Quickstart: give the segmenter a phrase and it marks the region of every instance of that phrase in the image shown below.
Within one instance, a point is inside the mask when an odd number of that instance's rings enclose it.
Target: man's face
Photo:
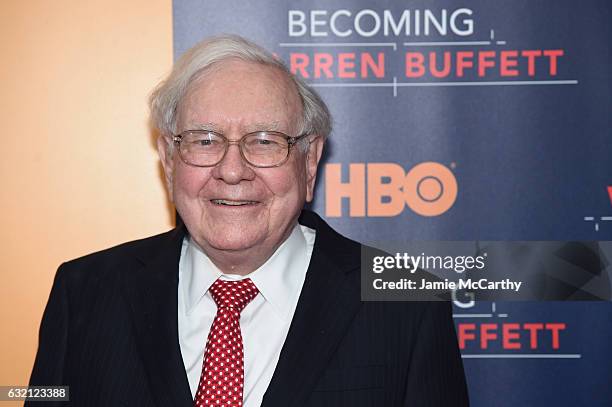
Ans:
[[[242,159],[237,145],[230,145],[225,158],[214,167],[197,167],[186,164],[180,159],[176,147],[170,154],[167,149],[168,139],[160,139],[158,145],[170,193],[177,210],[195,241],[206,251],[211,250],[224,252],[257,251],[271,254],[290,233],[305,201],[312,199],[316,170],[322,149],[323,139],[315,138],[305,154],[300,146],[294,146],[287,161],[278,168],[258,168],[251,166]],[[238,140],[247,133],[259,130],[274,130],[296,137],[302,112],[300,99],[292,83],[276,68],[237,60],[227,60],[213,66],[192,83],[178,107],[177,132],[198,129],[214,130],[231,140]]]

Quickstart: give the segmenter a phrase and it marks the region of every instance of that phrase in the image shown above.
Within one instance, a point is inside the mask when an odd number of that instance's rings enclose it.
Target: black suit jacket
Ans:
[[[272,379],[263,399],[263,406],[468,406],[465,379],[448,302],[360,302],[360,245],[339,235],[314,213],[304,210],[299,222],[317,230],[315,246],[297,308]],[[70,406],[193,406],[192,399],[178,341],[177,316],[178,267],[182,240],[186,232],[183,226],[169,232],[142,240],[128,243],[63,264],[58,270],[40,328],[39,347],[30,381],[31,385],[70,385]]]

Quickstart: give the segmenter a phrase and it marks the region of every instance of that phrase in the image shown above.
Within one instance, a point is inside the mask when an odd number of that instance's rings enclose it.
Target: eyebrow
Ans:
[[[253,132],[266,130],[273,131],[278,131],[280,126],[278,120],[273,122],[259,122],[250,124],[245,127],[245,133],[249,133]],[[218,132],[219,133],[223,133],[221,127],[211,122],[203,123],[194,124],[190,126],[192,130],[201,130]]]
[[[218,131],[218,127],[214,124],[209,122],[207,123],[200,123],[189,126],[192,130],[197,130]]]

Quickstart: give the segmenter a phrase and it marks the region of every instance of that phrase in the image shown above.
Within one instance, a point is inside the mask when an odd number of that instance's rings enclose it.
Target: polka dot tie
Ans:
[[[195,407],[204,406],[222,406],[241,407],[243,403],[244,371],[244,364],[243,343],[240,326],[240,314],[247,304],[257,296],[258,290],[250,279],[246,279],[238,281],[223,281],[218,279],[209,290],[217,306],[217,313],[212,325],[207,341],[202,372],[194,403]]]

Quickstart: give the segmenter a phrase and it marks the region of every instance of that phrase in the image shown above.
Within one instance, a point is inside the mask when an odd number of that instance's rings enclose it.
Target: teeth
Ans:
[[[241,206],[251,204],[255,203],[252,201],[232,201],[220,199],[213,199],[212,202],[219,205],[236,206]]]

